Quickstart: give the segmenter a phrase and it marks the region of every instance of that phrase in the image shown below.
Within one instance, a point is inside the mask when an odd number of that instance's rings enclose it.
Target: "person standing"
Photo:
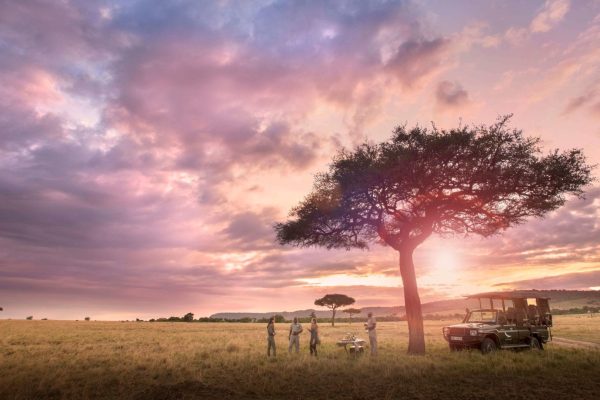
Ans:
[[[298,322],[298,318],[294,316],[293,322],[290,326],[289,335],[289,343],[288,352],[291,353],[292,351],[292,347],[295,347],[295,352],[298,353],[299,351],[299,336],[303,330],[302,325]]]
[[[273,352],[273,356],[276,357],[275,331],[275,318],[271,317],[269,320],[267,327],[268,341],[268,347],[267,354],[269,358],[271,354],[271,348]]]
[[[368,313],[368,318],[367,322],[365,326],[368,332],[370,345],[370,352],[371,356],[377,356],[377,343],[376,326],[376,322],[375,318],[371,312]]]
[[[310,340],[310,354],[315,356],[319,355],[317,353],[317,345],[321,343],[320,342],[318,330],[319,329],[316,318],[312,318],[311,321],[311,326],[309,329],[310,335],[311,333]]]

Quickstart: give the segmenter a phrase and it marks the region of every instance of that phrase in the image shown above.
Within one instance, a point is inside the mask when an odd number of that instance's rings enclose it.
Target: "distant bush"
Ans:
[[[275,315],[275,322],[277,323],[281,323],[285,322],[285,318],[281,315],[277,314],[279,315]]]
[[[599,313],[600,311],[600,307],[594,307],[584,306],[580,308],[560,309],[552,309],[552,314],[557,315],[579,314],[595,313]]]
[[[84,320],[86,321],[90,321],[90,317],[85,317]]]
[[[26,320],[32,320],[33,318],[33,316],[30,316],[26,317]]]
[[[198,322],[223,322],[223,320],[222,319],[207,317],[201,317],[196,320]]]

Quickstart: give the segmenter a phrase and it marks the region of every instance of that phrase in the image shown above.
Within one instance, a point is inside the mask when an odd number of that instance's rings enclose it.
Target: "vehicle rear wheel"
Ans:
[[[543,348],[539,340],[535,337],[531,337],[529,341],[530,347],[533,350],[543,350]]]
[[[495,341],[492,339],[488,337],[489,338],[484,338],[484,339],[481,344],[481,351],[483,354],[487,354],[493,352],[497,350],[497,346]]]

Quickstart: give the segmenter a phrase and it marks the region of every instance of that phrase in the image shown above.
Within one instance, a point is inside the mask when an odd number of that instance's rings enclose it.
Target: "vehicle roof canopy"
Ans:
[[[475,298],[498,299],[525,299],[529,298],[544,299],[550,299],[550,297],[543,295],[537,290],[513,290],[515,291],[495,292],[487,292],[465,296],[467,298]]]

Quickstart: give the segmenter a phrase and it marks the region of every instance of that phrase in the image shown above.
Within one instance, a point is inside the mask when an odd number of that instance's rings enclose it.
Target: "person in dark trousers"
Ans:
[[[318,330],[318,326],[316,318],[312,318],[311,321],[311,325],[309,329],[310,335],[310,354],[315,356],[319,355],[317,353],[317,345],[321,343],[320,342]]]
[[[276,353],[275,332],[275,318],[271,317],[269,320],[267,327],[267,331],[268,335],[267,339],[268,341],[268,347],[267,354],[269,358],[271,355],[271,348],[273,351],[273,356],[276,357]]]

